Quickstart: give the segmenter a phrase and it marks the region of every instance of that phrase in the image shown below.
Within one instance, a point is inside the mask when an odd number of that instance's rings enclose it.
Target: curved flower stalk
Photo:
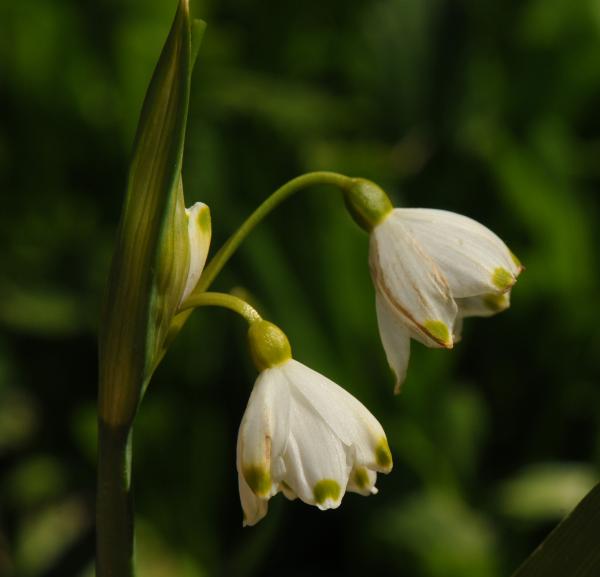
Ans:
[[[510,291],[523,267],[499,237],[482,225],[467,217],[447,211],[430,209],[396,209],[390,211],[371,231],[369,260],[371,273],[376,292],[376,307],[380,333],[388,361],[396,376],[396,393],[405,378],[410,352],[410,338],[415,339],[429,347],[450,348],[460,339],[463,318],[471,316],[490,316],[508,308]]]
[[[332,381],[292,358],[287,337],[274,325],[262,320],[251,325],[249,336],[255,362],[260,371],[240,426],[237,445],[237,466],[240,496],[244,515],[244,525],[254,525],[266,515],[270,498],[280,491],[289,499],[297,498],[322,510],[338,507],[346,490],[365,495],[377,493],[375,485],[377,472],[388,473],[392,467],[392,460],[385,434],[380,424],[359,401]]]

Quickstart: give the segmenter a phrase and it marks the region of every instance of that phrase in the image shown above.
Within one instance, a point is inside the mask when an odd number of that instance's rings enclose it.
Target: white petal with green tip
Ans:
[[[323,510],[338,507],[347,489],[364,495],[375,494],[376,471],[389,472],[392,466],[391,456],[384,431],[379,423],[361,403],[338,385],[297,361],[291,359],[283,364],[261,371],[249,400],[238,435],[237,460],[240,488],[240,497],[246,524],[251,526],[266,514],[268,500],[274,493],[281,492],[289,499],[298,498]]]
[[[378,294],[376,296],[376,308],[378,325],[381,338],[384,349],[389,365],[394,372],[396,378],[395,391],[396,394],[400,392],[401,386],[406,377],[410,355],[410,341],[411,335],[409,330],[402,320],[395,315],[393,310],[387,302],[386,298]]]
[[[205,265],[210,245],[211,237],[211,220],[209,207],[203,203],[197,202],[185,211],[188,225],[189,251],[189,265],[186,283],[180,301],[181,304],[192,293],[197,284]]]
[[[507,290],[516,280],[521,268],[515,261],[514,257],[502,240],[485,226],[468,217],[447,211],[431,209],[398,209],[400,218],[415,240],[436,263],[449,284],[453,298],[461,298]]]
[[[386,298],[395,315],[404,318],[404,322],[423,335],[424,340],[431,340],[447,348],[452,348],[451,328],[457,313],[457,308],[452,296],[448,282],[434,260],[421,245],[417,242],[403,222],[401,209],[394,209],[393,213],[372,231],[370,243],[369,263],[374,284],[377,292]]]

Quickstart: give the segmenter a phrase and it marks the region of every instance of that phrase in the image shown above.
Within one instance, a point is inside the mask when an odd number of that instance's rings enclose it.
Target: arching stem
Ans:
[[[258,312],[250,305],[245,301],[240,298],[230,294],[214,292],[205,292],[203,293],[190,295],[182,305],[181,310],[186,310],[204,306],[215,306],[229,309],[235,312],[241,316],[250,324],[262,320]]]
[[[350,187],[354,179],[337,173],[320,171],[308,173],[293,179],[279,188],[260,205],[246,220],[239,228],[224,244],[207,265],[193,293],[194,296],[207,290],[223,267],[228,261],[242,242],[254,228],[260,222],[275,208],[283,201],[299,190],[314,185],[332,185],[344,190]]]

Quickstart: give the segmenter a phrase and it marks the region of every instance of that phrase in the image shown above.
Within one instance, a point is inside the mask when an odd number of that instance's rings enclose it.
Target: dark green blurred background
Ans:
[[[200,199],[211,206],[216,248],[262,198],[286,180],[309,170],[326,169],[371,178],[384,187],[398,205],[446,208],[474,217],[504,238],[527,267],[513,292],[513,308],[496,318],[467,321],[463,342],[451,353],[414,346],[408,380],[397,398],[378,338],[367,260],[367,239],[346,214],[338,192],[316,188],[291,200],[251,236],[214,287],[243,287],[264,313],[288,332],[297,358],[347,387],[372,410],[385,427],[395,459],[394,472],[379,479],[380,494],[370,499],[348,494],[340,510],[325,512],[275,497],[267,518],[254,528],[242,530],[235,467],[236,431],[255,375],[246,350],[243,322],[222,310],[197,311],[156,374],[139,413],[134,442],[134,479],[138,525],[138,560],[141,577],[390,575],[416,577],[497,577],[509,575],[598,478],[600,459],[600,304],[599,300],[600,72],[600,5],[597,0],[305,0],[217,0],[201,3],[197,12],[209,25],[194,76],[184,173],[187,204]],[[143,94],[175,10],[176,0],[1,0],[0,15],[0,576],[92,576],[95,462],[96,326],[126,180],[128,158]]]

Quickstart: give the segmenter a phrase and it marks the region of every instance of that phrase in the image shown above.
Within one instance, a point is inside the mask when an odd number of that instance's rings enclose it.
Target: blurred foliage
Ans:
[[[223,290],[241,286],[268,316],[287,330],[298,358],[344,385],[370,408],[386,428],[395,458],[395,471],[380,479],[377,497],[346,496],[342,507],[330,513],[274,498],[268,517],[255,528],[242,530],[234,463],[237,427],[255,374],[247,355],[243,323],[223,310],[196,312],[157,372],[140,412],[134,440],[134,470],[140,574],[151,576],[391,575],[417,577],[491,577],[510,574],[598,478],[600,459],[600,252],[600,6],[596,0],[459,0],[335,0],[319,2],[197,1],[197,13],[210,23],[194,76],[184,173],[187,203],[202,199],[212,207],[215,249],[267,193],[292,177],[309,170],[328,169],[371,178],[388,190],[398,205],[446,208],[477,218],[505,239],[527,268],[514,291],[511,310],[493,319],[468,321],[462,343],[451,353],[416,346],[402,395],[392,398],[393,383],[378,340],[365,236],[346,215],[338,193],[323,187],[293,198],[255,232],[214,285]],[[146,85],[175,10],[175,2],[148,0],[80,2],[73,0],[0,2],[0,265],[0,576],[92,576],[95,465],[96,323],[122,199],[132,138]]]
[[[600,549],[598,545],[598,534],[600,534],[600,484],[597,484],[584,498],[558,525],[518,570],[513,577],[540,577],[570,575],[574,577],[596,577],[600,564]]]

